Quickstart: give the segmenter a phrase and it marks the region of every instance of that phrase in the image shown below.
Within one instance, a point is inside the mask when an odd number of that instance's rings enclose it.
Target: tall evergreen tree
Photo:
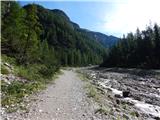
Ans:
[[[112,47],[106,59],[101,65],[101,66],[116,67],[132,67],[151,68],[160,68],[160,30],[158,25],[156,23],[152,29],[150,26],[145,30],[141,32],[138,28],[135,34],[129,33],[126,38],[122,38],[117,44]]]
[[[156,58],[155,62],[156,66],[160,66],[160,30],[157,24],[155,24],[154,27],[154,48],[155,46],[154,50]]]
[[[23,38],[25,34],[24,33],[25,26],[24,24],[25,12],[20,6],[17,2],[2,2],[2,6],[4,6],[2,10],[3,14],[2,19],[2,53],[7,51],[7,53],[12,54],[12,52],[16,52],[16,53],[21,51],[21,44],[25,41],[23,41],[24,39]],[[20,47],[17,47],[18,46]]]
[[[38,21],[37,10],[36,5],[32,4],[31,6],[26,9],[27,14],[25,20],[26,27],[26,31],[24,32],[26,32],[25,37],[25,42],[23,47],[23,51],[21,53],[21,57],[20,62],[22,63],[28,61],[32,62],[37,58],[38,46],[37,48],[38,44],[41,30],[40,27],[40,23]]]

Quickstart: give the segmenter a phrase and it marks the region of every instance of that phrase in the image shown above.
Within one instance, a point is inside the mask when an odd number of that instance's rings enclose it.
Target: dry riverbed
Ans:
[[[94,85],[99,89],[101,89],[104,93],[103,97],[101,99],[101,104],[109,109],[108,111],[110,111],[105,115],[108,116],[112,116],[112,114],[118,118],[120,115],[120,119],[139,120],[160,120],[160,71],[152,70],[129,69],[114,68],[85,68],[81,70],[81,73],[86,74]]]

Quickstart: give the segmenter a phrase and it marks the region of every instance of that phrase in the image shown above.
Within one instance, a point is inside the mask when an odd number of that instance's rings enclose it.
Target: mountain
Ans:
[[[80,31],[84,33],[90,37],[92,38],[90,39],[93,39],[97,41],[102,44],[105,48],[108,48],[114,45],[114,44],[120,39],[116,37],[111,35],[109,36],[99,32],[96,32],[85,29],[79,29]]]
[[[82,32],[82,33],[87,35],[88,36],[92,39],[97,41],[106,48],[113,46],[113,45],[120,39],[116,37],[111,35],[112,36],[109,36],[99,32],[96,32],[81,28],[80,27],[77,23],[75,23],[72,21],[70,19],[67,15],[66,13],[61,10],[57,9],[50,10],[53,12],[53,13],[59,16],[64,17],[62,18],[69,22],[72,27],[77,31]]]
[[[42,6],[35,4],[29,4],[22,7],[17,4],[19,3],[13,2],[4,2],[3,4],[2,25],[3,29],[2,36],[3,41],[2,42],[3,49],[2,53],[6,53],[16,57],[17,61],[20,63],[24,63],[29,64],[29,62],[40,61],[40,59],[36,51],[39,52],[43,59],[44,51],[49,54],[53,53],[55,57],[55,61],[58,61],[59,65],[70,66],[84,66],[90,64],[100,64],[105,56],[107,51],[106,47],[111,46],[110,40],[108,36],[101,33],[93,32],[82,28],[76,23],[70,20],[66,13],[61,10],[57,9],[47,9]],[[46,52],[51,50],[52,52]],[[46,58],[46,62],[47,60],[49,58]]]
[[[58,58],[62,65],[83,65],[94,64],[98,64],[103,61],[103,59],[106,54],[106,49],[100,42],[86,34],[85,32],[81,32],[81,29],[78,24],[70,20],[70,19],[62,10],[54,9],[53,10],[47,9],[39,5],[38,5],[33,4],[36,6],[37,10],[37,15],[39,19],[40,20],[38,20],[40,24],[42,29],[42,33],[40,37],[41,41],[47,41],[49,45],[50,46],[54,48],[58,55]],[[32,5],[27,5],[23,7],[23,8],[27,10],[30,9]]]
[[[92,37],[93,35],[95,39],[100,42],[103,46],[108,48],[109,47],[113,47],[111,46],[115,45],[115,43],[120,39],[116,37],[111,35],[109,36],[106,35],[98,32],[92,32],[91,35],[92,33]]]

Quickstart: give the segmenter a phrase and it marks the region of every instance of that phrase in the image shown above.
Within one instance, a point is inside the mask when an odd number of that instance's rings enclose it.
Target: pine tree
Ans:
[[[3,6],[2,26],[2,53],[6,51],[11,54],[13,53],[11,52],[15,52],[18,53],[22,51],[21,46],[24,41],[24,39],[23,39],[25,34],[24,32],[25,28],[24,21],[25,16],[25,12],[20,6],[17,2],[2,2],[4,7]],[[18,46],[20,47],[17,47]]]
[[[126,37],[122,38],[119,42],[110,49],[109,54],[108,54],[106,59],[101,66],[116,67],[132,67],[151,68],[160,68],[160,28],[155,24],[154,28],[148,27],[147,28],[147,29],[142,31],[142,33],[138,28],[135,34],[129,33]]]
[[[40,23],[38,22],[38,18],[36,13],[37,11],[37,9],[35,5],[33,4],[29,6],[26,10],[27,14],[25,19],[26,29],[25,43],[23,47],[23,51],[21,52],[21,56],[20,63],[27,62],[33,62],[36,58],[38,48],[38,44],[41,30],[40,27]]]
[[[156,58],[155,63],[156,61],[156,66],[154,67],[160,67],[160,30],[157,24],[155,24],[154,27],[154,42],[155,50],[154,48]]]

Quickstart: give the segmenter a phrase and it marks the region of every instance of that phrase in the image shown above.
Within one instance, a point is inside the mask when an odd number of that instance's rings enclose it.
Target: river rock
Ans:
[[[124,96],[122,97],[129,97],[130,92],[128,91],[123,91],[122,95]]]

